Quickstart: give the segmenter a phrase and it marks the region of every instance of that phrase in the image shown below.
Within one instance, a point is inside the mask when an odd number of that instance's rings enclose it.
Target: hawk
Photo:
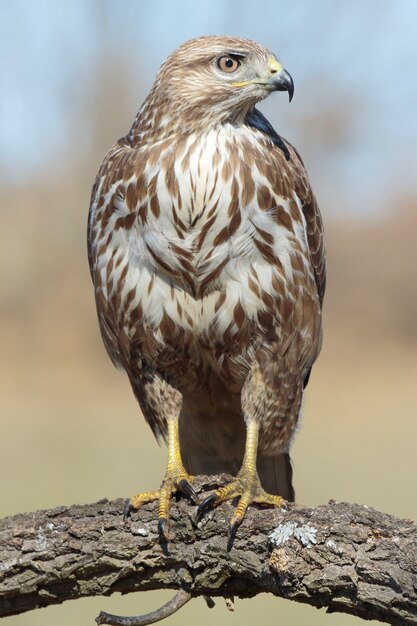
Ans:
[[[280,506],[294,498],[289,449],[299,418],[304,389],[322,343],[322,306],[325,287],[325,251],[322,221],[302,160],[291,144],[279,136],[255,105],[275,91],[288,91],[290,101],[294,90],[292,78],[269,50],[252,41],[238,37],[204,36],[184,43],[165,61],[128,134],[114,145],[101,164],[92,192],[88,230],[89,259],[102,338],[112,362],[125,370],[144,416],[156,437],[168,441],[168,464],[160,490],[135,495],[128,506],[137,510],[144,502],[159,499],[159,531],[162,539],[168,540],[170,502],[174,492],[182,492],[197,504],[192,475],[227,472],[235,478],[200,504],[198,514],[229,499],[240,498],[229,524],[232,537],[251,503]]]

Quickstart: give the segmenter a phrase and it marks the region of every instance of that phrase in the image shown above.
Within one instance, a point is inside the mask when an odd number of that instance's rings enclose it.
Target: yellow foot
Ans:
[[[273,506],[286,508],[286,502],[281,496],[269,494],[262,487],[258,476],[256,472],[248,472],[242,469],[233,481],[224,487],[220,488],[214,493],[209,495],[199,506],[197,512],[196,522],[198,522],[206,511],[216,507],[223,502],[239,497],[239,502],[231,519],[229,524],[228,539],[228,551],[231,548],[237,529],[243,520],[249,505],[254,504],[269,506]]]
[[[168,467],[166,474],[159,490],[141,493],[134,496],[125,503],[124,514],[125,520],[133,510],[138,510],[143,504],[157,500],[159,500],[158,521],[158,529],[161,539],[165,541],[169,541],[169,536],[168,532],[169,526],[170,508],[172,496],[176,493],[181,493],[187,496],[196,505],[199,503],[197,495],[192,485],[194,477],[187,474],[182,466],[173,468]]]

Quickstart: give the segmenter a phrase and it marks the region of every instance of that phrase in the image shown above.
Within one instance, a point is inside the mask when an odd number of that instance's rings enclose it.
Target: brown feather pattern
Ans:
[[[104,159],[92,191],[88,233],[89,258],[101,332],[111,360],[125,369],[144,415],[156,436],[165,436],[168,415],[179,415],[184,464],[204,471],[239,468],[243,453],[245,419],[257,419],[260,425],[259,458],[278,456],[288,450],[299,416],[305,380],[321,347],[321,312],[325,286],[325,248],[321,216],[300,157],[288,142],[284,142],[289,158],[275,140],[275,131],[264,130],[255,106],[269,91],[232,87],[229,77],[220,76],[215,63],[219,55],[233,52],[246,55],[248,72],[265,64],[271,53],[261,46],[241,38],[207,37],[186,42],[165,62],[128,135],[117,142]]]

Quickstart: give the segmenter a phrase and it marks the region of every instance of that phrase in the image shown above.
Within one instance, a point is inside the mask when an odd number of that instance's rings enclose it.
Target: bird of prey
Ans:
[[[229,523],[233,535],[251,503],[280,506],[294,498],[289,449],[299,418],[304,388],[321,347],[322,305],[325,287],[325,251],[322,221],[302,160],[290,143],[280,137],[255,105],[275,91],[288,91],[290,101],[294,90],[292,77],[268,49],[252,41],[238,37],[206,36],[183,43],[164,63],[128,134],[115,144],[101,164],[92,192],[88,230],[89,259],[101,333],[111,361],[125,369],[144,416],[156,437],[168,441],[168,463],[160,490],[135,495],[130,501],[130,508],[138,509],[144,502],[159,499],[159,530],[162,539],[169,537],[169,513],[172,495],[178,491],[197,501],[192,483],[194,474],[229,473],[235,478],[200,503],[200,513],[229,499],[240,498]]]

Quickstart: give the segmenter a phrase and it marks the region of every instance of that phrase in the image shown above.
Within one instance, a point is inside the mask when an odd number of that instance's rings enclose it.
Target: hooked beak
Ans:
[[[270,85],[273,90],[282,91],[287,91],[289,95],[289,101],[291,102],[294,92],[294,85],[293,80],[290,74],[284,69],[283,69],[271,78],[269,82]]]
[[[291,76],[275,58],[271,55],[268,59],[268,67],[269,77],[267,82],[268,86],[271,90],[284,91],[288,91],[289,95],[289,101],[291,102],[294,92],[294,84]]]
[[[270,56],[268,59],[266,76],[265,76],[242,82],[236,82],[232,83],[232,87],[245,87],[249,85],[261,85],[272,91],[287,91],[289,94],[289,101],[291,102],[294,92],[294,85],[292,77],[274,57]]]

